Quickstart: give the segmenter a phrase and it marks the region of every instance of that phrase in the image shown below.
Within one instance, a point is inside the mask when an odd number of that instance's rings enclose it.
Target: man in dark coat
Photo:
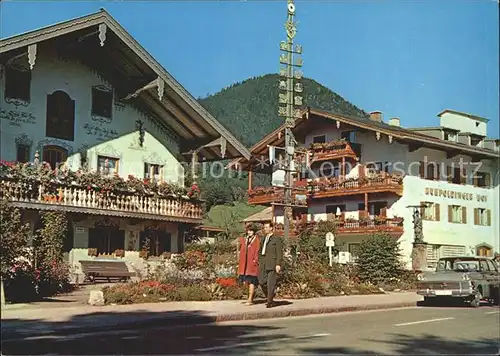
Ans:
[[[281,238],[274,235],[274,225],[270,222],[264,223],[264,231],[265,237],[261,238],[259,257],[259,282],[267,299],[266,307],[269,308],[275,306],[274,298],[277,279],[277,274],[279,274],[281,270],[281,266],[283,258],[283,244]]]

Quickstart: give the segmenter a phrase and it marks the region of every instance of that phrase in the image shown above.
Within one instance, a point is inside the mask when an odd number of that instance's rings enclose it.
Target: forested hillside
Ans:
[[[242,142],[249,147],[283,123],[283,118],[278,117],[278,84],[280,77],[276,74],[270,74],[249,79],[226,88],[215,94],[199,100],[201,104]],[[304,87],[304,105],[313,108],[355,116],[368,117],[367,113],[352,104],[337,94],[312,79],[305,78],[301,80]]]
[[[278,117],[278,84],[280,77],[276,74],[269,74],[263,76],[252,78],[226,88],[215,94],[199,99],[200,103],[244,144],[249,148],[254,144],[283,123],[283,118]],[[304,105],[326,111],[361,117],[368,117],[368,114],[329,89],[311,79],[305,78],[301,80],[304,87]],[[226,173],[225,178],[213,179],[206,177],[199,182],[203,192],[203,197],[207,202],[206,208],[210,209],[214,205],[225,204],[244,199],[247,186],[247,173],[239,178],[228,178]],[[270,184],[270,177],[266,176],[254,175],[254,185],[265,185]]]

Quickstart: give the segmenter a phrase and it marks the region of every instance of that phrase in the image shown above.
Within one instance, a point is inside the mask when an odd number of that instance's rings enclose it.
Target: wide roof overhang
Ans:
[[[128,101],[148,112],[162,128],[175,135],[181,144],[181,152],[185,155],[197,152],[209,161],[221,159],[250,158],[250,151],[231,134],[228,130],[200,105],[196,99],[183,87],[111,16],[103,9],[97,13],[67,21],[19,35],[0,40],[0,63],[5,64],[17,58],[23,57],[28,58],[28,53],[44,48],[52,48],[60,56],[77,60],[89,66],[106,79],[115,89],[115,99],[125,103]],[[36,67],[36,56],[33,65]]]

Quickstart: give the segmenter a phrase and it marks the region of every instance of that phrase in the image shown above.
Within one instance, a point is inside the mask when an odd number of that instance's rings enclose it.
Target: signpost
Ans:
[[[329,253],[329,265],[332,266],[333,264],[333,253],[332,249],[335,245],[335,237],[333,233],[332,232],[328,232],[325,237],[326,237],[326,246],[328,247]]]

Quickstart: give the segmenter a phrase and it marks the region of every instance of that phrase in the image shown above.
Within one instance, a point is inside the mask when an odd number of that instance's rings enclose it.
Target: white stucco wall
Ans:
[[[466,116],[448,112],[441,115],[440,120],[440,125],[443,127],[459,130],[462,132],[467,132],[483,136],[487,136],[487,124],[481,121],[472,119]]]
[[[163,174],[166,180],[183,184],[183,169],[176,158],[179,151],[178,139],[159,127],[147,114],[137,110],[130,105],[120,105],[114,97],[112,119],[108,120],[91,117],[92,87],[100,85],[111,90],[111,85],[103,78],[84,65],[73,61],[63,61],[49,50],[44,50],[44,46],[38,46],[37,60],[32,71],[31,90],[31,102],[26,106],[6,102],[4,96],[5,74],[1,78],[0,92],[1,124],[1,160],[16,161],[16,140],[22,140],[31,143],[30,158],[34,158],[35,151],[39,150],[41,159],[43,146],[48,145],[60,145],[69,151],[68,163],[74,170],[80,166],[80,150],[87,150],[90,169],[97,169],[97,155],[105,155],[120,158],[119,172],[124,178],[131,174],[143,178],[144,162],[162,164],[166,167]],[[58,90],[66,92],[75,102],[75,123],[74,142],[46,137],[46,96]],[[142,120],[145,131],[144,147],[139,147],[136,120]]]

